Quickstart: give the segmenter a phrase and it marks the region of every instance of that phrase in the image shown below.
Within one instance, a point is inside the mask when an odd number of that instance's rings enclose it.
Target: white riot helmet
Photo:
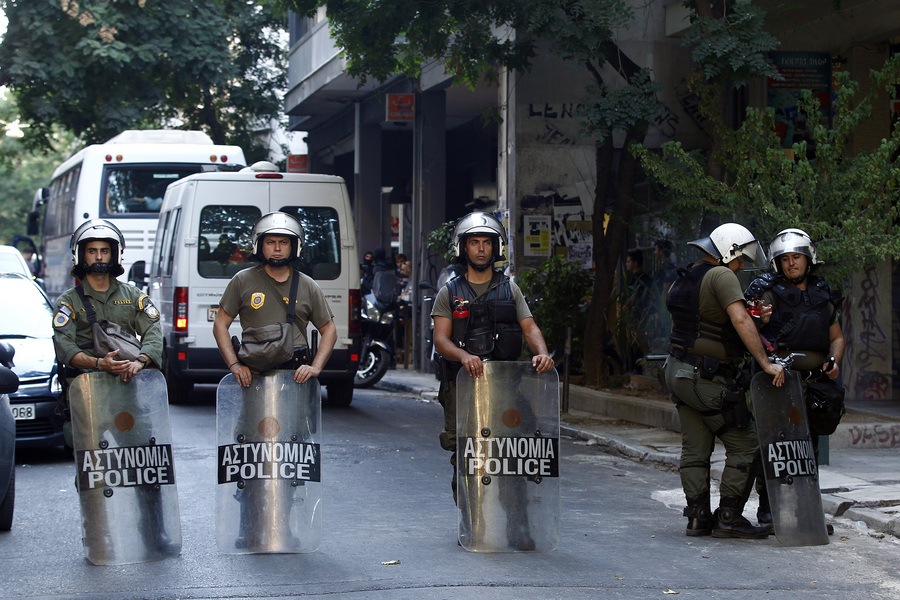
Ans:
[[[807,269],[800,281],[815,267],[824,263],[817,258],[816,247],[810,236],[802,230],[794,228],[790,228],[779,232],[771,242],[769,247],[771,267],[780,275],[784,275],[779,257],[788,253],[799,253],[805,255],[808,259]]]
[[[738,258],[742,258],[749,263],[764,264],[766,259],[764,251],[759,243],[750,231],[741,225],[734,223],[726,223],[713,230],[708,237],[693,241],[688,244],[699,248],[725,265]]]
[[[281,263],[288,264],[293,261],[300,258],[304,237],[303,229],[298,219],[292,215],[282,212],[272,212],[261,217],[254,226],[251,235],[253,255],[262,262],[266,262],[261,249],[260,242],[265,235],[281,235],[293,238],[292,249],[292,256],[285,261],[275,261]],[[284,266],[281,264],[274,264],[270,261],[271,266]]]
[[[69,274],[79,279],[83,279],[87,272],[84,255],[84,248],[88,242],[101,241],[109,243],[110,247],[110,261],[106,263],[96,263],[92,265],[91,272],[102,273],[108,273],[115,278],[125,272],[121,262],[125,246],[124,238],[120,230],[112,223],[103,219],[91,219],[79,226],[73,234],[70,241],[70,247],[73,257],[73,266]]]
[[[453,231],[452,238],[455,255],[455,262],[466,264],[467,260],[464,248],[468,236],[477,235],[490,236],[493,240],[494,257],[489,266],[498,261],[505,259],[504,253],[507,242],[507,233],[500,221],[490,214],[482,212],[473,212],[460,219]]]

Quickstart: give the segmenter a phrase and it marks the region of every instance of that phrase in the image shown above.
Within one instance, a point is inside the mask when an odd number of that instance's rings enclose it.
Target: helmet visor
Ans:
[[[741,247],[737,253],[739,257],[743,259],[745,263],[745,268],[750,269],[750,268],[759,269],[765,268],[768,262],[766,254],[758,240],[753,241]]]

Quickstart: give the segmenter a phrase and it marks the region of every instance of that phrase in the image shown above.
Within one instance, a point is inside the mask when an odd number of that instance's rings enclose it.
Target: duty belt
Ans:
[[[709,363],[716,360],[711,357],[696,356],[689,353],[686,349],[670,346],[668,350],[669,354],[675,358],[693,366],[698,369],[709,378],[713,376],[721,376],[727,379],[735,379],[741,371],[735,362],[719,361],[714,371],[710,371],[705,368],[704,362]]]

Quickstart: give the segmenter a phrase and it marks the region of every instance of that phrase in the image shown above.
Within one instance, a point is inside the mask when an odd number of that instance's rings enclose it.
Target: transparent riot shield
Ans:
[[[218,481],[216,497],[216,537],[219,550],[227,554],[313,552],[318,549],[322,535],[322,496],[320,448],[321,392],[318,381],[314,379],[299,385],[292,379],[293,371],[279,370],[253,376],[250,387],[242,388],[232,374],[227,376],[218,384],[217,405]]]
[[[77,486],[81,508],[84,551],[89,562],[100,565],[114,565],[151,561],[177,556],[181,553],[182,541],[165,378],[159,370],[142,370],[127,384],[118,376],[100,372],[84,374],[77,377],[69,388],[68,396],[72,420]]]
[[[779,543],[785,546],[826,545],[828,541],[816,461],[810,434],[800,378],[796,371],[785,370],[785,383],[780,387],[775,387],[770,376],[765,373],[756,374],[751,383],[751,393],[760,444],[761,455],[773,518],[774,533]]]
[[[489,362],[484,362],[484,376],[474,380],[462,369],[457,376],[457,466],[459,541],[466,550],[482,552],[551,551],[558,546],[560,536],[559,475],[559,407],[558,376],[555,371],[539,375],[530,362]]]

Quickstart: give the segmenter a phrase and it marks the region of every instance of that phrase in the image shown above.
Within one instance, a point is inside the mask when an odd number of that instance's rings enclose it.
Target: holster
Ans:
[[[721,393],[721,412],[725,425],[729,429],[743,429],[749,426],[751,419],[751,414],[747,403],[746,394],[747,390],[737,386],[729,386],[729,388]]]

